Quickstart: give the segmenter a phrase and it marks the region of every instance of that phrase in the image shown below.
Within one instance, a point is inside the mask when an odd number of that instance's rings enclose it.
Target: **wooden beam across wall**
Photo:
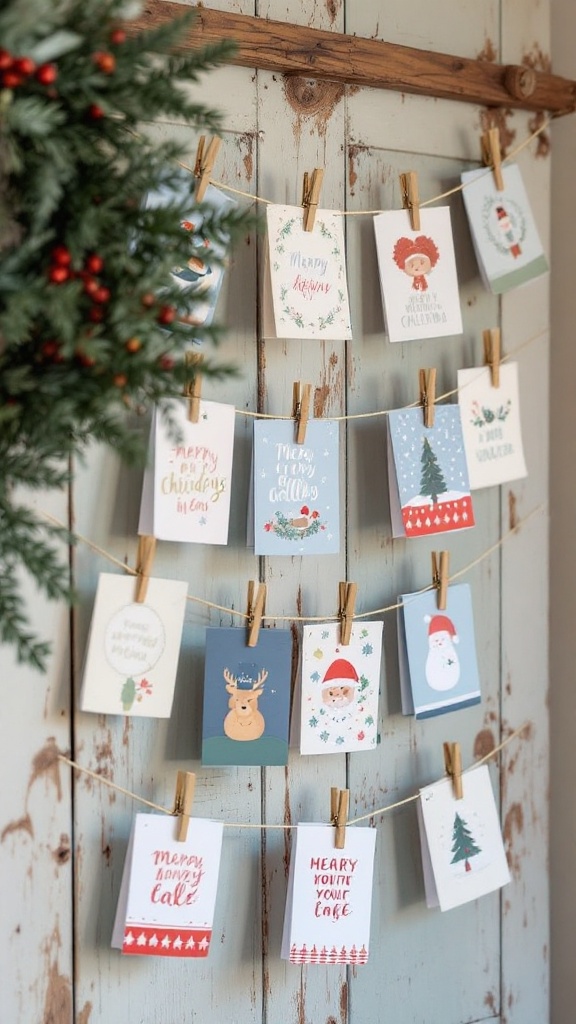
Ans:
[[[518,65],[500,65],[483,60],[464,58],[381,41],[249,16],[218,11],[197,5],[197,22],[182,39],[182,47],[197,47],[222,40],[233,40],[237,48],[228,61],[235,65],[262,69],[287,75],[294,75],[461,101],[491,107],[506,107],[548,112],[557,115],[572,112],[576,107],[576,82],[559,76]],[[146,29],[177,17],[190,8],[167,0],[147,0],[140,16],[132,23],[135,29]]]

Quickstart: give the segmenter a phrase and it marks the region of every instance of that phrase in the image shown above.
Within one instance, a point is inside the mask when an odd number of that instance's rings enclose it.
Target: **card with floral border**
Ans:
[[[303,632],[302,660],[300,750],[302,754],[336,753],[375,749],[377,743],[378,715],[383,622],[359,622],[353,624],[349,645],[340,645],[340,625],[336,623],[305,625]]]
[[[113,948],[120,948],[123,954],[166,957],[203,958],[208,956],[212,934],[220,864],[223,829],[223,823],[194,817],[190,824],[187,839],[181,842],[176,839],[177,822],[173,817],[141,813],[135,815],[125,861],[111,944]]]
[[[304,444],[296,444],[294,440],[294,425],[292,420],[257,420],[254,425],[254,446],[253,455],[254,489],[253,493],[254,515],[249,514],[248,521],[253,524],[255,553],[262,555],[338,554],[340,544],[339,457],[339,423],[328,420],[309,420]]]
[[[499,387],[492,386],[491,373],[489,367],[458,370],[458,394],[471,490],[494,486],[525,477],[527,472],[523,449],[521,429],[517,363],[507,362],[501,364],[499,371],[500,378]]]
[[[268,235],[264,272],[263,313],[263,334],[264,338],[346,340],[351,339],[351,325],[345,260],[345,247],[342,215],[328,210],[317,210],[314,228],[310,233],[303,229],[303,207],[268,205],[266,209]]]

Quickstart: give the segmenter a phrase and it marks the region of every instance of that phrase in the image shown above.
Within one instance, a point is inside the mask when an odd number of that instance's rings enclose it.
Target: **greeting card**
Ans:
[[[421,226],[419,231],[412,231],[408,210],[394,210],[382,212],[374,217],[374,223],[378,262],[388,337],[391,342],[397,342],[462,334],[463,330],[449,207],[420,210]]]
[[[201,400],[198,423],[191,423],[188,418],[188,400],[182,400],[154,411],[152,420],[148,464],[144,475],[138,533],[151,535],[163,540],[211,544],[227,544],[228,536],[235,416],[234,406]],[[164,413],[170,418],[170,428]]]
[[[427,906],[449,910],[500,888],[511,880],[503,844],[499,818],[491,785],[488,766],[483,765],[463,773],[463,798],[458,800],[454,797],[451,779],[446,779],[421,789],[418,812]]]
[[[220,863],[223,823],[194,817],[185,841],[176,841],[177,820],[168,816],[140,813],[135,816],[125,861],[111,944],[126,954],[171,957],[207,957],[211,941]]]
[[[317,210],[314,229],[308,233],[303,227],[303,207],[268,205],[266,209],[268,240],[264,275],[263,310],[263,333],[265,338],[346,340],[351,338],[351,326],[345,260],[345,250],[342,215],[331,211]]]
[[[414,714],[417,719],[430,717],[478,704],[481,699],[471,594],[469,584],[448,586],[446,611],[437,611],[437,591],[402,595],[399,600],[401,604],[398,615],[399,660],[400,682],[403,714]]]
[[[462,418],[463,432],[471,490],[497,485],[527,476],[522,443],[520,415],[517,362],[500,364],[500,382],[498,387],[493,386],[489,367],[458,370],[458,395]]]
[[[360,622],[353,625],[349,645],[343,646],[339,643],[340,627],[337,623],[306,625],[303,631],[300,751],[304,754],[330,753],[374,749],[377,743],[378,705],[383,622]]]
[[[481,273],[485,284],[495,294],[501,294],[547,272],[548,266],[518,166],[514,164],[504,164],[502,168],[504,191],[496,190],[493,174],[484,169],[462,172],[461,179],[464,187],[462,194]]]
[[[108,714],[120,714],[132,716],[166,718],[170,716],[180,649],[188,585],[184,581],[150,578],[145,601],[141,604],[134,600],[136,583],[132,577],[102,573],[99,577],[88,640],[80,702],[80,710]]]
[[[289,420],[257,420],[254,426],[253,481],[253,513],[249,517],[256,555],[273,555],[329,554],[338,553],[340,541],[339,515],[339,424],[328,420],[312,420],[308,422],[305,443],[297,444],[294,440],[294,423]]]
[[[475,525],[463,436],[460,410],[457,405],[436,406],[434,427],[425,427],[422,408],[408,408],[390,412],[388,416],[388,461],[390,502],[393,536],[417,537],[465,529]]]
[[[288,756],[288,747],[292,646],[291,634],[288,630],[260,629],[257,647],[247,647],[246,630],[241,628],[214,628],[206,630],[202,756],[202,765],[286,765]]]
[[[366,964],[369,953],[370,925],[376,830],[369,828],[346,827],[345,849],[339,850],[334,848],[334,827],[324,825],[298,824],[293,839],[282,940],[281,957],[296,964]]]

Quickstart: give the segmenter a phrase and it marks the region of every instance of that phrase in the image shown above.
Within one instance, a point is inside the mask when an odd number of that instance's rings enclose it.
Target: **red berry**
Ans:
[[[14,62],[14,58],[8,51],[4,49],[0,49],[0,71],[4,71],[8,70],[12,68]]]
[[[104,112],[100,106],[96,104],[91,104],[88,109],[88,116],[93,120],[98,120],[104,118]]]
[[[137,337],[132,337],[126,341],[125,346],[126,350],[130,353],[133,354],[139,351],[142,345],[141,340]]]
[[[111,294],[109,289],[103,286],[99,286],[92,294],[93,301],[100,304],[108,303]]]
[[[86,276],[84,279],[84,292],[89,296],[93,298],[96,291],[100,288],[100,284],[96,279],[92,277]]]
[[[90,321],[94,323],[98,323],[102,321],[104,317],[104,310],[99,306],[92,306],[88,313],[88,317]]]
[[[96,361],[95,358],[89,355],[79,348],[75,349],[75,355],[79,363],[84,367],[88,368],[94,366]]]
[[[5,88],[10,89],[16,88],[23,83],[23,76],[16,71],[8,70],[3,73],[2,79],[2,83]]]
[[[161,306],[157,316],[157,320],[159,324],[166,325],[171,324],[174,320],[176,316],[176,311],[174,307],[170,306]]]
[[[36,63],[29,57],[20,57],[15,59],[14,64],[15,70],[27,77],[33,75],[36,69]]]
[[[174,359],[170,356],[165,354],[161,356],[159,360],[159,364],[161,369],[167,371],[171,371],[174,367],[175,363]]]
[[[123,44],[126,40],[127,36],[125,31],[121,28],[117,28],[111,32],[110,37],[110,42],[115,45],[119,45]]]
[[[55,357],[58,353],[59,349],[59,343],[54,340],[48,340],[43,343],[41,348],[42,354],[47,358],[51,359]]]
[[[156,300],[155,295],[150,292],[146,292],[141,297],[141,303],[143,307],[147,308],[151,308],[155,304]]]
[[[104,264],[103,258],[96,254],[90,254],[85,260],[85,269],[91,274],[97,275],[102,271]]]
[[[98,51],[93,54],[93,60],[99,70],[106,74],[111,74],[114,72],[116,65],[116,59],[113,54],[103,51]]]
[[[68,249],[63,245],[56,245],[52,251],[51,256],[53,263],[59,266],[65,267],[69,267],[71,262],[71,255]]]
[[[52,266],[49,271],[49,279],[52,284],[61,284],[67,281],[70,276],[70,272],[67,267],[61,266]]]
[[[50,85],[54,83],[59,75],[56,66],[53,64],[47,63],[39,66],[36,70],[35,77],[38,82],[43,85]]]
[[[122,373],[117,373],[113,378],[113,382],[116,387],[121,388],[125,387],[128,382],[128,379],[126,375]]]

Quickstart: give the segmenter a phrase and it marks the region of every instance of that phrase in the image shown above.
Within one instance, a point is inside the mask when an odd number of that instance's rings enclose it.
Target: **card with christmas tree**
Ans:
[[[136,582],[132,577],[102,573],[99,577],[88,640],[80,699],[80,710],[104,714],[119,714],[138,717],[168,718],[171,712],[182,634],[188,585],[185,581],[150,578],[144,603],[135,601]]]
[[[139,813],[134,819],[125,861],[111,945],[130,955],[195,958],[208,956],[212,934],[220,864],[223,823],[196,817],[191,821],[186,841],[176,839],[177,822],[173,817]]]
[[[456,799],[450,778],[420,789],[418,814],[427,906],[445,911],[469,902],[500,888],[511,880],[503,843],[499,817],[491,784],[488,766],[483,765],[465,772],[462,777],[463,799]]]
[[[368,961],[376,829],[346,827],[345,849],[336,849],[334,845],[334,830],[332,826],[301,823],[296,828],[292,846],[281,950],[281,958],[296,964],[364,964]]]
[[[345,258],[345,247],[342,215],[328,210],[317,210],[313,231],[304,231],[302,207],[268,205],[266,209],[268,231],[263,294],[263,334],[264,338],[351,340],[351,324]]]
[[[400,595],[398,616],[399,668],[403,715],[413,714],[418,719],[430,717],[478,704],[481,698],[471,593],[468,583],[448,586],[446,610],[438,612],[436,591]]]
[[[374,749],[377,743],[378,709],[383,622],[354,623],[351,633],[350,643],[344,646],[340,644],[340,626],[336,623],[306,625],[303,632],[302,655],[300,753],[305,754],[332,753]]]
[[[459,405],[446,405],[435,407],[434,425],[430,428],[424,425],[422,408],[407,408],[390,412],[388,416],[388,463],[390,503],[393,537],[417,537],[467,529],[475,525]]]
[[[458,395],[462,416],[463,433],[468,465],[471,490],[492,486],[525,477],[527,473],[523,450],[521,430],[517,362],[507,362],[499,366],[499,386],[492,385],[491,370],[487,367],[458,370]]]

